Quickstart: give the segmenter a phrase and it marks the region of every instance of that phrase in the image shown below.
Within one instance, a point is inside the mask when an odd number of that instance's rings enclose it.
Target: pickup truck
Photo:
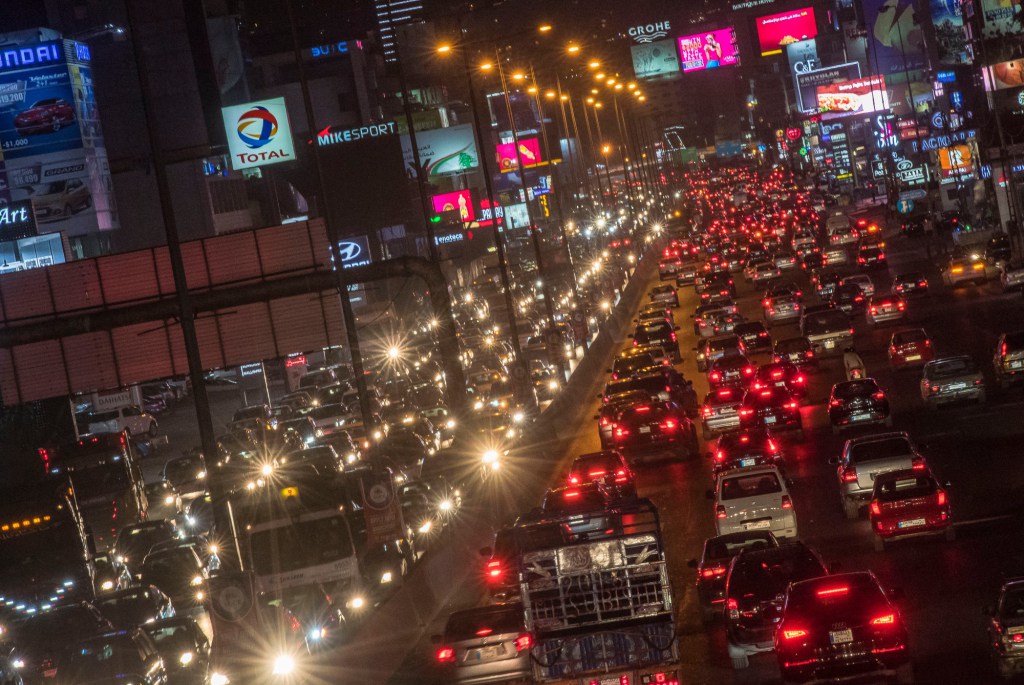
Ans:
[[[664,683],[679,682],[679,656],[674,614],[676,610],[665,558],[657,509],[647,499],[622,500],[594,513],[604,522],[600,529],[584,535],[574,531],[573,516],[549,515],[515,527],[518,578],[527,631],[534,637],[531,655],[535,683]]]

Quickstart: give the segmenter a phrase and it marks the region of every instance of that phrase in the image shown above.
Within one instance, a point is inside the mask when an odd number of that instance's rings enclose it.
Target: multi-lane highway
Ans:
[[[867,329],[862,316],[854,318],[855,344],[870,372],[890,396],[896,430],[906,430],[924,446],[924,452],[939,478],[950,481],[957,540],[924,539],[901,542],[876,553],[867,520],[846,521],[839,500],[835,469],[827,460],[838,454],[846,437],[882,429],[862,427],[834,437],[824,408],[832,384],[845,378],[841,358],[829,359],[811,376],[809,392],[801,411],[807,437],[801,445],[782,437],[802,539],[845,571],[872,569],[886,586],[903,590],[902,609],[910,630],[916,678],[921,683],[984,683],[996,679],[988,660],[982,607],[993,602],[1000,577],[1024,572],[1024,536],[1021,532],[1021,495],[1024,491],[1024,400],[1019,389],[1001,392],[991,376],[991,357],[999,332],[1024,328],[1024,304],[1019,293],[1002,294],[997,281],[950,291],[942,285],[937,265],[927,257],[926,243],[888,233],[889,270],[870,273],[879,292],[887,291],[894,272],[920,270],[930,279],[930,295],[909,302],[906,322]],[[759,683],[779,680],[774,654],[754,656],[749,670],[734,672],[727,657],[721,624],[703,625],[688,560],[699,555],[703,540],[714,533],[712,505],[704,495],[712,484],[708,457],[688,461],[637,468],[639,494],[651,498],[660,508],[678,605],[683,681],[689,683]],[[891,332],[907,325],[924,327],[934,340],[939,354],[971,354],[985,371],[990,401],[985,405],[929,411],[919,396],[919,371],[891,372],[886,352]],[[685,360],[678,367],[702,396],[707,390],[706,377],[696,369],[692,349],[697,344],[688,320],[699,299],[691,287],[680,289],[681,307],[675,311]],[[596,381],[588,400],[594,408],[577,427],[567,449],[556,457],[562,460],[556,481],[574,455],[600,449],[595,423],[591,420],[602,381]],[[396,682],[424,682],[430,647],[425,641],[403,667]],[[739,309],[750,319],[759,319],[761,292],[736,275]],[[796,324],[772,328],[774,336],[797,335]],[[791,271],[789,275],[811,292],[805,274]],[[463,592],[455,603],[472,601],[473,592]]]

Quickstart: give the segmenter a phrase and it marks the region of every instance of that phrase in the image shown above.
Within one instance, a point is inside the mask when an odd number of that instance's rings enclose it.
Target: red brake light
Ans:
[[[576,498],[580,497],[580,491],[576,490],[568,490],[563,493],[563,498],[567,500]]]
[[[615,428],[615,438],[622,438],[627,436],[631,433],[628,429],[620,427]]]
[[[603,477],[607,473],[601,469],[596,469],[594,470],[588,471],[588,477],[592,479]]]
[[[781,502],[781,507],[784,509],[792,509],[793,507],[791,499],[788,495],[782,495]]]
[[[842,477],[843,482],[854,482],[858,480],[856,469],[855,467],[850,467],[843,470]]]
[[[836,587],[823,589],[816,592],[817,596],[822,597],[826,597],[844,594],[848,594],[849,590],[848,586],[838,586]]]
[[[751,416],[753,413],[753,409],[746,407],[741,407],[739,410],[739,416],[744,417]]]
[[[489,579],[496,579],[502,575],[503,571],[501,567],[501,562],[497,560],[490,560],[486,566],[486,574]]]
[[[436,653],[436,658],[439,663],[450,663],[455,661],[455,656],[454,649],[450,647],[440,647]]]
[[[896,621],[895,616],[892,612],[875,618],[871,620],[871,625],[893,625]]]
[[[936,503],[938,506],[942,506],[946,505],[947,501],[947,496],[945,491],[940,490],[937,494]]]
[[[713,415],[713,411],[712,407],[706,405],[702,407],[702,416],[707,419]]]
[[[920,456],[914,456],[912,459],[912,470],[925,470],[926,466],[924,458]]]
[[[600,420],[600,425],[605,426],[610,425],[610,419],[607,417],[602,417]]]
[[[710,374],[710,380],[713,381],[717,382],[721,378],[721,374],[717,371],[715,371]]]
[[[1007,344],[1004,342],[1001,346],[1000,351],[1000,355],[1006,355],[1007,353]]]
[[[814,357],[814,353],[813,350],[807,350],[805,353],[805,357],[809,359]],[[852,329],[851,332],[852,334]]]
[[[727,517],[727,514],[725,506],[720,504],[716,508],[716,517],[723,519]]]
[[[749,376],[754,374],[755,370],[753,366],[747,366],[744,367],[742,371],[743,375],[745,375]]]
[[[641,406],[639,406],[634,409],[635,412],[640,413],[645,413],[650,411],[650,407],[645,405]]]
[[[662,428],[668,431],[676,430],[677,425],[676,421],[672,419],[666,419],[662,424]]]
[[[524,633],[519,635],[514,642],[518,653],[529,649],[532,647],[533,641],[532,637],[529,633]]]
[[[870,504],[870,514],[877,516],[881,515],[880,505],[877,500],[873,500]]]
[[[878,391],[873,394],[873,398],[877,400],[881,400],[885,399],[885,395],[883,391]]]
[[[790,409],[797,409],[799,405],[796,401],[791,401],[784,404],[785,408]]]
[[[574,485],[579,484],[579,477],[575,475],[570,475],[568,479],[568,481],[570,485]]]
[[[475,632],[475,635],[479,637],[484,637],[493,633],[493,629],[488,627],[482,627]]]
[[[773,379],[778,379],[782,378],[783,374],[781,370],[776,370],[771,373],[772,380]]]
[[[797,639],[803,637],[807,635],[807,631],[800,629],[782,629],[782,635],[784,639],[789,640]]]

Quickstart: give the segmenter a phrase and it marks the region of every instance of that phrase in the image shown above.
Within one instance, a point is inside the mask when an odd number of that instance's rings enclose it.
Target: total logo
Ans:
[[[238,170],[296,159],[284,97],[230,107],[223,108],[222,113],[227,134],[233,169]]]

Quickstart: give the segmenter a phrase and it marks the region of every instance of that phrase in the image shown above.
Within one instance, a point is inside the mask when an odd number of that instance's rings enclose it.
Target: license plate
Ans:
[[[581,681],[581,685],[620,685],[623,681],[621,676],[617,675],[615,676],[609,676],[598,678],[588,678]]]
[[[773,416],[769,415],[769,416],[764,417],[764,423],[769,425],[771,424],[775,424],[777,420],[775,416]]]
[[[926,521],[924,518],[917,518],[919,519],[914,519],[903,521],[898,522],[898,528],[902,529],[920,526],[925,525]]]
[[[1024,361],[1019,360],[1017,361],[1012,361],[1008,364],[1010,369],[1017,369],[1024,368]]]
[[[960,382],[958,383],[951,384],[946,388],[953,391],[965,389],[967,386],[966,382]]]
[[[648,434],[651,432],[651,428],[648,426],[642,426],[639,428],[639,432],[643,434]]]
[[[851,415],[850,421],[856,421],[867,420],[871,418],[871,414],[867,413],[859,413]]]
[[[474,651],[472,660],[479,661],[489,661],[503,655],[504,652],[503,645],[493,645],[491,646],[483,647]]]
[[[800,361],[801,357],[802,356],[798,353],[791,353],[788,358],[791,362],[795,362]]]
[[[745,468],[746,467],[751,467],[756,465],[756,458],[744,458],[740,460],[740,466]]]
[[[909,355],[905,357],[906,362],[907,361],[917,361],[922,359],[921,355]]]
[[[829,340],[828,340],[824,342],[824,347],[827,349],[833,349],[836,345],[835,341]]]
[[[719,415],[732,415],[736,413],[736,408],[732,407],[726,407],[719,410]]]
[[[829,631],[830,643],[833,645],[849,643],[853,642],[853,636],[852,629],[847,629],[843,630]]]
[[[757,521],[744,523],[744,530],[750,530],[769,529],[771,525],[771,520],[763,520],[761,521]]]

